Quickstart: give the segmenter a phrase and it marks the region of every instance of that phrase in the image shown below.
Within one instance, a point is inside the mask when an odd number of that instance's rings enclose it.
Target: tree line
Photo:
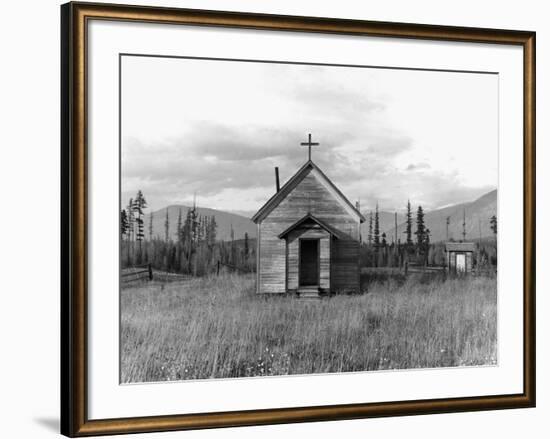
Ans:
[[[409,199],[406,206],[404,239],[392,237],[392,243],[388,242],[388,237],[385,232],[380,232],[379,209],[377,203],[374,212],[369,212],[367,233],[366,240],[361,242],[360,261],[361,266],[372,267],[400,267],[407,263],[412,263],[418,265],[445,265],[446,259],[444,243],[432,243],[430,229],[426,226],[424,210],[420,204],[417,209],[413,220],[413,210]],[[489,220],[490,228],[494,236],[494,240],[478,239],[477,244],[478,250],[474,257],[476,264],[483,265],[496,266],[497,258],[496,250],[497,236],[497,218],[494,214]],[[466,241],[466,220],[464,215],[462,226],[462,240]],[[447,241],[454,241],[453,237],[449,239],[448,228],[450,221],[450,217],[446,217]],[[397,214],[395,214],[395,229],[397,234]]]
[[[154,212],[149,213],[148,224],[145,226],[145,211],[148,207],[147,202],[141,190],[138,190],[136,196],[129,199],[128,203],[120,213],[121,261],[123,268],[146,264],[151,264],[156,270],[200,276],[217,271],[219,263],[245,271],[255,271],[255,250],[247,233],[240,239],[235,239],[233,228],[231,227],[231,241],[217,241],[217,224],[215,216],[201,215],[195,203],[186,212],[180,207],[176,224],[171,225],[168,208],[163,222],[164,236],[154,235]]]

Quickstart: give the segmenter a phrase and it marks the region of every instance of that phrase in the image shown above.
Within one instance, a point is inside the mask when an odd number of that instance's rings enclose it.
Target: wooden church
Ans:
[[[361,224],[366,219],[311,159],[311,147],[319,143],[312,143],[310,134],[308,142],[301,144],[309,147],[308,161],[279,189],[277,172],[277,191],[259,210],[252,219],[257,225],[257,293],[296,293],[302,296],[315,296],[331,293],[359,292],[360,286],[359,253]]]

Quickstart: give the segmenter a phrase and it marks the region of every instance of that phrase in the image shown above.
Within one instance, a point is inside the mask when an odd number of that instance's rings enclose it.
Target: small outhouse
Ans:
[[[473,266],[473,257],[475,249],[475,243],[471,242],[447,242],[445,246],[447,265],[447,269],[448,273],[461,274],[471,273]]]

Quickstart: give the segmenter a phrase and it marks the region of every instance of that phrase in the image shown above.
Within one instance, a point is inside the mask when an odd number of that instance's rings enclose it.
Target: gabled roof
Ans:
[[[317,224],[322,228],[332,235],[339,239],[343,239],[345,236],[343,233],[312,215],[309,213],[293,224],[280,234],[278,236],[279,238],[283,238],[292,231],[308,221],[313,222]]]
[[[475,243],[471,242],[449,242],[445,243],[445,251],[450,252],[448,251],[457,252],[471,252],[475,251]]]
[[[262,221],[272,210],[276,208],[297,185],[307,176],[309,171],[314,170],[318,173],[319,177],[329,186],[337,199],[351,213],[357,216],[360,222],[364,222],[365,218],[353,205],[321,170],[321,169],[310,160],[308,160],[268,201],[264,204],[252,218],[255,223]]]

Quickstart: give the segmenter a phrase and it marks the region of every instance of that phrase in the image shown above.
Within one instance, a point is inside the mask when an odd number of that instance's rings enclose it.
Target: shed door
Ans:
[[[456,268],[457,272],[465,272],[466,270],[466,255],[463,253],[457,253],[456,258]]]
[[[299,282],[300,286],[319,285],[319,239],[302,239],[300,242],[300,259]]]

